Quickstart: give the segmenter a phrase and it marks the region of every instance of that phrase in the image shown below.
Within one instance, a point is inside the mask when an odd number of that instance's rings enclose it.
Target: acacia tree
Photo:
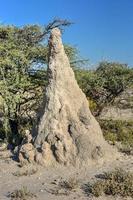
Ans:
[[[47,63],[47,45],[44,41],[52,28],[56,27],[60,27],[67,26],[71,24],[66,20],[61,20],[57,19],[47,25],[48,26],[42,27],[37,25],[27,26],[20,28],[12,26],[1,26],[0,29],[0,94],[3,99],[4,120],[3,121],[4,129],[6,133],[6,137],[12,141],[12,142],[16,143],[19,138],[19,130],[22,119],[22,109],[27,107],[27,103],[34,99],[36,104],[38,99],[40,101],[39,95],[42,88],[46,83],[46,72],[44,67]],[[71,47],[66,46],[66,51],[70,54]],[[44,68],[40,70],[40,66]]]
[[[79,84],[83,91],[85,92],[86,96],[90,98],[94,102],[92,107],[92,111],[93,109],[95,115],[99,115],[103,108],[108,104],[113,103],[114,99],[122,92],[128,87],[130,87],[133,83],[133,69],[128,67],[127,65],[113,62],[101,62],[96,70],[80,70],[76,71],[76,76]]]

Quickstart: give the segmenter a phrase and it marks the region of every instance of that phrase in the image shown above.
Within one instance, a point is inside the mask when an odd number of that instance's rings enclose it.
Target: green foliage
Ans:
[[[75,69],[75,75],[77,80],[80,87],[87,96],[88,96],[87,92],[93,87],[95,83],[94,83],[96,79],[96,75],[95,75],[94,71],[92,71],[81,69]]]
[[[32,32],[36,37],[40,32],[39,27],[35,26],[30,26],[32,27],[25,27],[21,29],[14,27],[0,27],[0,52],[1,50],[0,59],[0,93],[2,97],[4,102],[3,106],[4,112],[4,127],[6,134],[6,138],[7,136],[8,140],[11,135],[9,134],[10,132],[15,135],[18,134],[18,127],[17,127],[20,122],[20,115],[21,105],[23,105],[27,100],[28,102],[28,97],[25,101],[25,96],[24,94],[28,89],[30,93],[30,88],[33,88],[34,86],[28,73],[28,71],[38,54],[38,49],[40,48],[40,44],[36,45],[36,56],[34,50],[34,55],[30,55],[34,48],[35,48],[35,44],[33,44],[33,41],[34,40],[32,36]],[[41,51],[44,52],[44,46]],[[33,40],[32,41],[31,42],[30,37],[32,38]],[[14,121],[14,126],[13,124]]]
[[[69,58],[71,66],[72,67],[74,68],[76,63],[77,63],[78,51],[77,49],[67,44],[64,44],[65,51],[67,55]]]
[[[90,98],[88,98],[89,106],[90,110],[94,113],[97,109],[97,105],[95,101]]]
[[[101,78],[102,80],[102,86],[106,91],[107,97],[109,101],[111,101],[119,94],[128,86],[128,87],[133,84],[133,70],[129,69],[127,65],[116,63],[114,63],[102,62],[97,69],[96,72]]]
[[[106,140],[110,142],[111,142],[114,146],[117,140],[117,134],[115,134],[111,132],[107,132],[103,134],[105,139]]]
[[[115,98],[116,97],[128,87],[131,87],[133,84],[133,70],[129,68],[128,67],[127,65],[116,63],[102,62],[102,64],[101,62],[96,70],[84,70],[80,69],[75,70],[75,74],[80,87],[83,90],[87,97],[89,97],[94,101],[97,106],[97,113],[95,110],[94,115],[99,115],[101,111],[104,107],[106,105],[113,102]]]
[[[116,169],[115,171],[109,172],[104,174],[104,178],[103,180],[99,180],[91,186],[91,193],[95,196],[97,197],[102,195],[104,192],[107,195],[117,195],[121,196],[126,197],[128,196],[133,197],[133,174],[129,172],[127,172],[121,169]]]
[[[132,120],[131,122],[126,121],[114,120],[99,120],[100,125],[103,131],[104,136],[106,140],[111,141],[114,143],[117,141],[121,142],[122,144],[127,145],[131,147],[133,147],[133,124]]]

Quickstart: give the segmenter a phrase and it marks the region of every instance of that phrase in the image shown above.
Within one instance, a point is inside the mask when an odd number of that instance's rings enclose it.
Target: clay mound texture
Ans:
[[[63,164],[80,164],[89,164],[93,160],[104,159],[104,158],[114,154],[114,150],[106,143],[103,137],[101,129],[98,123],[89,110],[89,106],[86,97],[79,87],[75,79],[74,73],[71,67],[67,56],[64,50],[61,38],[61,33],[59,29],[56,28],[51,31],[51,35],[49,41],[49,52],[48,77],[48,85],[46,89],[43,107],[40,115],[36,133],[34,144],[37,149],[41,149],[36,154],[36,161],[40,162],[40,161],[47,165],[50,165],[57,162]]]

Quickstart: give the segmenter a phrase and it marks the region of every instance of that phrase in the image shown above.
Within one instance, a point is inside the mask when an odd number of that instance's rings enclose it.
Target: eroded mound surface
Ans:
[[[44,94],[45,94],[44,101],[36,128],[36,131],[34,135],[34,145],[36,149],[33,155],[31,152],[32,160],[34,155],[36,161],[40,163],[46,165],[52,165],[57,162],[63,164],[70,164],[77,165],[91,164],[92,161],[101,160],[111,157],[111,159],[115,157],[115,152],[105,141],[103,137],[101,129],[98,123],[91,113],[89,109],[88,102],[84,94],[79,87],[77,83],[72,69],[71,69],[69,61],[64,49],[61,38],[61,34],[59,29],[56,28],[51,31],[51,35],[49,41],[49,51],[48,78],[48,85]],[[25,148],[32,150],[30,143]],[[20,157],[23,159],[25,153],[23,151],[23,156]]]

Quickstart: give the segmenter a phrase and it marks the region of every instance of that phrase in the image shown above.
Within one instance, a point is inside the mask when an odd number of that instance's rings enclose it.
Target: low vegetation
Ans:
[[[66,180],[59,182],[59,185],[60,187],[71,191],[72,190],[76,189],[79,185],[79,183],[77,179],[73,177],[71,178],[68,179],[70,180]]]
[[[79,181],[74,177],[72,177],[67,180],[63,180],[61,179],[57,184],[56,181],[51,183],[55,185],[55,188],[48,191],[49,192],[52,194],[53,194],[58,196],[59,195],[68,195],[72,192],[75,192],[76,190],[79,186]]]
[[[103,195],[101,194],[112,195],[118,195],[124,197],[125,197],[129,196],[133,198],[133,174],[129,172],[127,172],[121,169],[117,169],[117,170],[111,172],[105,173],[102,180],[99,180],[93,184],[91,186],[90,190],[93,195],[97,197]]]
[[[37,167],[33,166],[25,166],[27,167],[23,167],[19,170],[13,173],[13,175],[18,177],[25,176],[30,176],[36,173],[37,173],[38,170]]]
[[[27,188],[27,187],[24,186],[20,189],[18,189],[10,193],[9,194],[9,198],[12,200],[26,200],[31,199],[35,197],[36,197],[36,195],[30,192]]]
[[[103,131],[104,136],[107,141],[111,141],[113,145],[114,144],[117,142],[121,142],[121,143],[123,147],[123,151],[125,147],[125,151],[127,149],[132,149],[133,147],[133,121],[129,121],[113,120],[99,120],[99,122]]]

